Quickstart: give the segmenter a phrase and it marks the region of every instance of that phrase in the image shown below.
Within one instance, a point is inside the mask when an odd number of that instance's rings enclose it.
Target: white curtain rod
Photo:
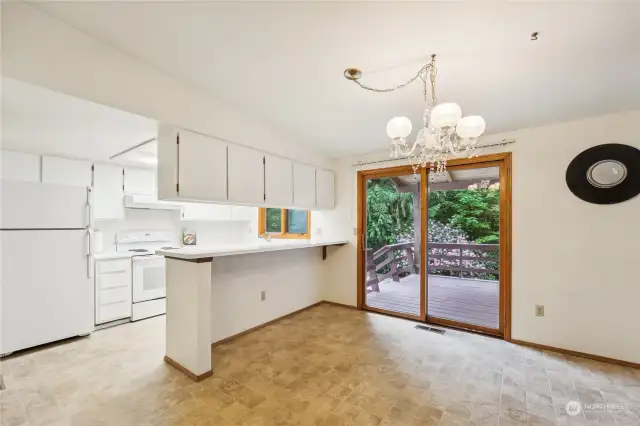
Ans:
[[[409,158],[405,157],[398,159],[392,159],[369,161],[364,161],[355,163],[350,166],[354,167],[363,166],[374,164],[385,163],[391,163],[389,162],[398,163],[396,162],[407,163]],[[485,145],[479,145],[475,148],[479,149],[495,147],[500,147],[512,144],[516,142],[515,139],[504,139],[499,142]]]

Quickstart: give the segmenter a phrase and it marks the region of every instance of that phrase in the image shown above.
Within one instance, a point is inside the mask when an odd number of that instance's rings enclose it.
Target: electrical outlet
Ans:
[[[266,299],[266,291],[262,290],[264,291],[261,291],[261,301],[265,301]]]
[[[539,317],[544,317],[545,315],[544,310],[544,306],[542,305],[535,305],[535,315]]]
[[[322,228],[320,227],[319,226],[316,230],[316,235],[318,235],[318,236],[322,235]]]
[[[359,228],[355,227],[353,229],[353,235],[356,236],[358,235],[358,229]]]

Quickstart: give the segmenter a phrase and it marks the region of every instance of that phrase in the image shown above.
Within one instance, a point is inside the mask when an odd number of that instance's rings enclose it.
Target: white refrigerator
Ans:
[[[0,247],[1,307],[0,316],[2,331],[0,335],[0,354],[7,354],[23,349],[79,335],[90,334],[93,329],[93,295],[90,216],[90,193],[88,188],[25,182],[0,181]]]

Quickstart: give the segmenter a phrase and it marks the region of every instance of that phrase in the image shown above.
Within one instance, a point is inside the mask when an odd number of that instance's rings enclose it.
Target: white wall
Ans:
[[[218,258],[213,260],[212,271],[212,343],[313,304],[322,300],[322,289],[325,279],[321,247]],[[266,291],[266,300],[262,302],[260,296],[262,290]]]
[[[640,110],[488,136],[484,140],[487,144],[505,138],[515,138],[518,142],[507,147],[513,152],[513,278],[512,337],[516,339],[640,363],[640,342],[638,338],[640,281],[637,265],[640,261],[640,251],[637,246],[640,236],[640,196],[618,205],[592,205],[577,198],[566,188],[565,175],[568,164],[577,154],[592,146],[609,142],[625,143],[640,148],[637,130]],[[340,249],[340,256],[329,257],[330,267],[324,299],[356,305],[356,237],[352,236],[352,244]],[[347,234],[356,226],[356,168],[350,166],[361,158],[351,158],[341,162],[337,169],[337,209],[325,218]],[[534,317],[534,304],[545,304],[545,318]],[[376,153],[365,159],[386,158],[387,153]]]
[[[96,220],[94,224],[94,229],[101,231],[102,235],[103,251],[111,251],[115,250],[116,236],[117,232],[131,230],[170,230],[174,232],[176,237],[176,245],[180,240],[179,215],[179,211],[159,210],[143,210],[125,209],[125,215],[124,219],[116,220]]]

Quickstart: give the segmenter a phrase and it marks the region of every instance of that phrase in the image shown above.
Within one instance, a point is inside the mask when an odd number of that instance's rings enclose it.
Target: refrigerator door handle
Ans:
[[[87,278],[93,278],[93,266],[92,257],[91,255],[87,255]]]
[[[91,235],[93,231],[91,230],[93,229],[87,229],[87,248],[86,252],[87,262],[87,277],[89,278],[93,278],[93,269],[92,248],[91,246],[92,242]]]

